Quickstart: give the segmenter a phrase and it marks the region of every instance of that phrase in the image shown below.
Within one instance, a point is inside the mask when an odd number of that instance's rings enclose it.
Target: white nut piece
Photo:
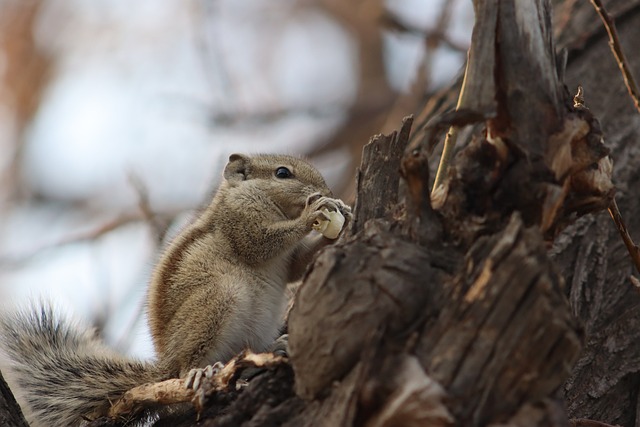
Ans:
[[[329,218],[329,220],[322,220],[318,221],[313,225],[313,229],[321,233],[325,237],[331,239],[336,239],[340,233],[344,224],[345,219],[341,212],[337,211],[330,211],[325,208],[322,210]]]

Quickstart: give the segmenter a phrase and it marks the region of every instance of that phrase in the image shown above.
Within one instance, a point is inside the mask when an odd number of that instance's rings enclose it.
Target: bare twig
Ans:
[[[602,4],[601,0],[590,0],[599,15],[608,34],[610,47],[616,59],[618,65],[622,73],[625,84],[637,110],[640,112],[640,92],[629,67],[622,49],[615,25],[615,23]]]
[[[148,191],[146,186],[143,182],[141,178],[132,172],[128,174],[128,179],[129,183],[134,189],[138,197],[138,206],[145,219],[148,221],[152,221],[155,216],[150,206]]]
[[[10,257],[4,257],[0,258],[0,265],[4,268],[17,267],[24,263],[29,261],[43,252],[49,250],[72,244],[95,240],[108,233],[126,224],[138,221],[142,219],[140,214],[125,214],[100,225],[94,229],[81,233],[74,234],[64,238],[56,242],[45,244],[25,255],[14,258]]]
[[[615,198],[613,198],[608,208],[608,210],[620,234],[635,265],[639,273],[640,271],[640,250],[637,245],[635,245],[631,237],[623,220],[616,202]]]
[[[455,6],[456,0],[451,0],[443,3],[436,21],[436,25],[433,31],[427,34],[426,42],[428,47],[436,48],[439,45],[440,41],[447,41],[446,36],[446,31],[450,28],[450,24],[453,7]],[[461,52],[466,52],[467,48],[460,45],[458,49]],[[451,42],[449,39],[448,43],[451,47]]]
[[[449,166],[457,140],[458,127],[451,127],[446,135],[442,154],[439,166],[436,173],[435,180],[432,190],[432,194],[442,184]],[[445,2],[445,5],[443,6],[436,30],[438,32],[444,32],[448,23],[450,16],[452,2]],[[456,110],[460,108],[465,86],[467,76],[466,69],[457,104]],[[428,46],[430,40],[427,38]]]
[[[573,427],[622,427],[618,425],[613,425],[598,421],[587,419],[571,419],[570,422],[570,426]]]
[[[138,196],[138,201],[139,213],[125,213],[100,225],[93,229],[86,231],[71,234],[63,238],[56,242],[44,244],[23,255],[15,256],[6,256],[0,257],[0,267],[7,268],[17,268],[46,251],[59,248],[67,245],[92,241],[97,239],[122,226],[139,221],[145,221],[153,231],[156,238],[156,242],[160,244],[164,238],[169,222],[166,218],[172,218],[179,214],[183,210],[177,210],[173,212],[167,212],[159,213],[153,212],[150,206],[147,188],[140,179],[135,174],[129,174],[129,181]]]
[[[454,153],[454,149],[456,144],[459,127],[455,126],[451,126],[445,138],[443,150],[432,190],[432,195],[438,187],[442,184],[447,172],[452,157]],[[467,81],[467,74],[469,61],[467,59],[467,68],[465,71],[464,77],[457,103],[456,110],[457,110],[461,107],[461,103],[464,95],[465,88]]]
[[[147,187],[141,179],[135,173],[131,172],[128,176],[128,181],[135,191],[138,198],[138,207],[143,217],[153,232],[156,241],[159,245],[163,240],[168,228],[168,223],[162,221],[156,213],[152,209],[149,200],[149,196]]]
[[[458,52],[466,52],[468,47],[453,40],[446,34],[447,26],[450,20],[452,7],[455,3],[452,1],[443,3],[437,23],[436,27],[432,29],[426,29],[418,28],[400,20],[392,13],[388,11],[382,16],[382,24],[384,28],[401,32],[413,34],[424,37],[428,44],[433,47],[441,43],[451,49]]]

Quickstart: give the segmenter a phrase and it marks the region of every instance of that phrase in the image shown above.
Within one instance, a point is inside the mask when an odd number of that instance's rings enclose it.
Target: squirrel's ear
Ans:
[[[230,182],[239,182],[245,180],[247,174],[247,170],[250,160],[248,156],[241,154],[231,154],[228,162],[225,168],[223,173],[224,179]]]

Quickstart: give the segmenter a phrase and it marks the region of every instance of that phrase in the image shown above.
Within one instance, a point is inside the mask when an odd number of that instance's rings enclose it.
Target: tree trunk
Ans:
[[[573,417],[594,419],[625,426],[640,426],[639,400],[640,378],[640,348],[637,337],[640,332],[640,294],[628,277],[638,275],[630,261],[629,255],[609,216],[603,212],[597,215],[586,216],[574,224],[555,240],[551,253],[568,285],[568,294],[573,313],[583,324],[586,338],[584,350],[565,386],[568,413]],[[640,238],[640,201],[638,190],[640,186],[640,114],[634,108],[607,42],[607,36],[587,1],[582,4],[564,7],[556,11],[560,22],[570,15],[575,17],[558,26],[559,39],[564,41],[569,50],[566,78],[568,86],[574,88],[580,83],[585,89],[587,105],[599,119],[614,162],[613,176],[617,191],[617,201],[624,219],[637,243]],[[636,76],[640,76],[640,59],[637,43],[640,38],[640,1],[611,1],[605,3],[611,15],[616,16],[617,28],[631,68]],[[575,35],[571,40],[567,34],[575,31]]]
[[[24,417],[20,408],[3,377],[0,374],[0,425],[8,427],[29,427]]]
[[[635,338],[640,328],[640,295],[628,277],[637,273],[614,225],[605,210],[579,219],[554,238],[549,253],[566,284],[566,294],[570,301],[572,312],[584,331],[584,347],[563,389],[568,416],[577,420],[574,425],[590,425],[583,419],[590,419],[613,425],[640,426],[639,401],[639,386],[640,349]],[[640,239],[640,201],[637,196],[640,183],[640,118],[629,95],[608,44],[607,35],[590,2],[556,1],[554,5],[554,33],[559,49],[567,49],[567,62],[564,82],[572,92],[579,84],[584,86],[586,105],[600,122],[607,147],[613,160],[613,180],[616,186],[616,199],[628,227],[636,240]],[[635,42],[640,39],[640,0],[627,1],[604,1],[609,13],[613,16],[631,69],[636,76],[640,75],[640,59]],[[459,86],[432,100],[419,116],[422,123],[455,105],[451,94],[458,90]],[[467,146],[470,142],[471,128],[459,138],[459,145]]]

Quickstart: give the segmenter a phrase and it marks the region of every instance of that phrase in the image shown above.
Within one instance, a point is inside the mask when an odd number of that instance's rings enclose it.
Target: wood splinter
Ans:
[[[126,417],[139,412],[146,408],[189,402],[193,404],[199,415],[202,411],[207,398],[216,392],[227,392],[235,389],[236,382],[244,370],[251,367],[268,369],[287,362],[287,358],[269,353],[256,354],[249,351],[244,351],[230,361],[218,372],[209,379],[205,380],[196,391],[185,387],[183,379],[171,379],[155,383],[149,383],[130,389],[117,401],[110,408],[108,416],[113,419]]]

